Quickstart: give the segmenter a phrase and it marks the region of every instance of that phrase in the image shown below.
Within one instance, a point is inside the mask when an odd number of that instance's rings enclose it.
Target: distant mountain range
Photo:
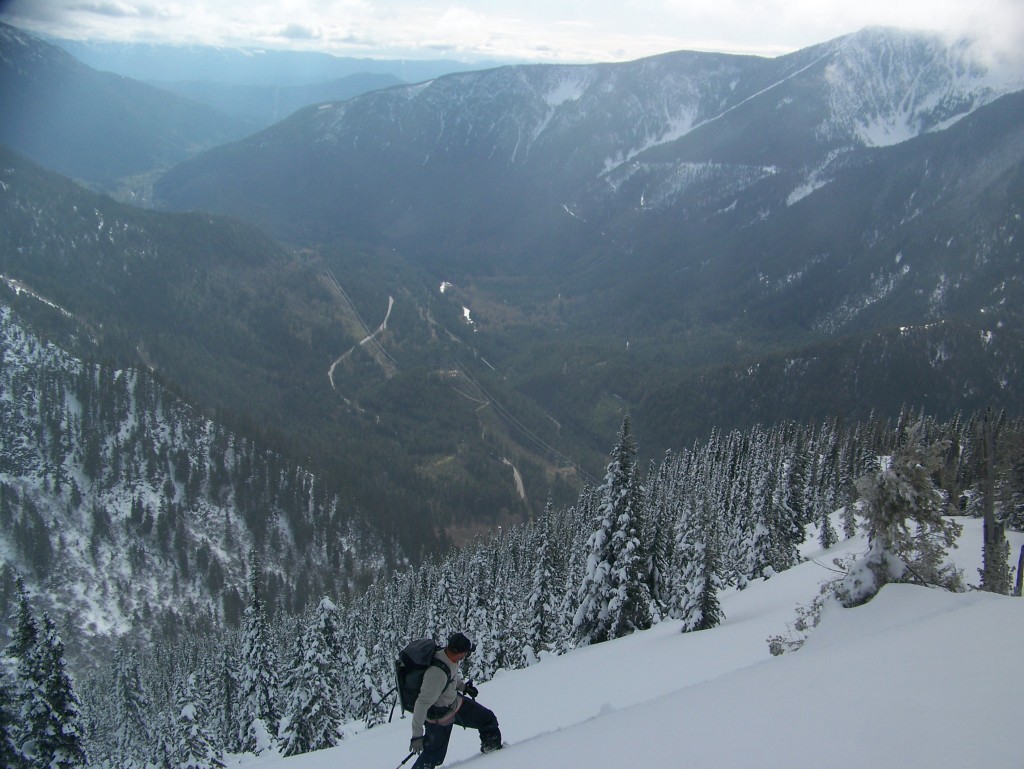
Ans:
[[[334,80],[308,85],[277,86],[273,85],[227,84],[207,81],[152,81],[152,84],[165,90],[207,105],[244,122],[254,132],[280,121],[299,109],[312,104],[344,100],[368,92],[405,83],[390,74],[355,74]]]
[[[474,64],[450,60],[386,60],[344,57],[312,52],[87,41],[57,39],[50,41],[94,69],[112,72],[147,83],[214,108],[222,113],[243,121],[253,132],[285,118],[301,107],[329,101],[341,101],[363,93],[400,84],[420,82],[455,72],[466,71],[494,65]]]
[[[248,130],[244,122],[197,103],[116,74],[94,71],[60,49],[5,24],[0,24],[0,102],[5,106],[0,125],[0,142],[63,174],[105,191],[125,193],[143,186],[141,178],[166,169],[194,153],[243,136]]]
[[[48,41],[64,49],[86,65],[99,70],[114,72],[140,81],[185,82],[208,82],[232,85],[288,87],[315,85],[359,75],[387,76],[407,83],[420,82],[455,72],[476,70],[498,65],[505,62],[471,63],[454,60],[397,60],[345,57],[311,51],[295,51],[260,48],[237,48],[56,39]]]
[[[0,141],[50,168],[100,190],[137,204],[147,204],[149,188],[156,175],[194,154],[259,130],[310,104],[342,100],[373,90],[469,67],[457,62],[385,62],[339,58],[323,54],[104,43],[62,40],[48,42],[0,22],[0,100],[5,106],[0,126]]]

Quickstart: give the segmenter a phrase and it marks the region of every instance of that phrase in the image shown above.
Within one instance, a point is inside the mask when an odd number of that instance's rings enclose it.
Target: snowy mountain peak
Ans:
[[[824,71],[830,117],[819,127],[822,136],[835,139],[849,138],[867,147],[888,146],[912,139],[923,133],[945,129],[978,108],[1009,92],[1024,88],[1024,74],[992,69],[976,57],[976,50],[968,41],[946,42],[941,37],[889,29],[871,28],[835,41],[831,46],[833,52]]]

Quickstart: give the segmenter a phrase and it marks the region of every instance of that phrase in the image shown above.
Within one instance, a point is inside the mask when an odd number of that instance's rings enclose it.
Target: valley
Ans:
[[[295,609],[320,587],[357,592],[380,574],[427,562],[478,535],[535,519],[548,503],[563,507],[600,482],[610,439],[628,415],[645,464],[735,429],[893,419],[919,408],[944,421],[990,408],[1015,414],[1024,408],[1024,224],[1024,75],[975,62],[968,50],[929,34],[871,28],[775,58],[680,51],[619,64],[517,65],[446,72],[326,100],[319,85],[314,100],[283,116],[269,111],[269,90],[161,89],[155,71],[144,83],[92,69],[59,48],[6,25],[0,28],[0,95],[10,107],[0,133],[0,296],[13,328],[59,348],[79,369],[147,375],[212,425],[273,455],[274,476],[309,478],[316,518],[277,528],[277,587]],[[218,567],[242,590],[240,540],[267,550],[270,541],[237,530],[214,568],[206,558],[201,575],[220,588]],[[191,474],[155,448],[149,504],[156,514],[168,478],[178,501]],[[317,582],[309,574],[338,570],[350,541],[364,541],[336,581]],[[334,555],[304,549],[307,527],[321,527]],[[129,492],[108,499],[112,520],[132,520]],[[7,473],[19,496],[53,476]],[[53,424],[71,423],[80,403],[69,395]],[[259,125],[220,110],[231,107],[274,117]],[[50,445],[51,456],[77,456],[63,437]],[[57,522],[68,500],[58,494],[47,513]],[[285,559],[299,559],[302,581],[286,575]],[[110,458],[119,444],[116,430],[103,440]],[[262,490],[246,509],[255,522]]]

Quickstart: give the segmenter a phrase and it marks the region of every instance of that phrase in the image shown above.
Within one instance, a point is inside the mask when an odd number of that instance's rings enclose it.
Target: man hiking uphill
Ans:
[[[433,657],[443,665],[432,664],[424,673],[419,695],[413,708],[411,751],[420,755],[411,769],[432,769],[442,764],[445,758],[453,725],[477,729],[481,740],[481,752],[488,752],[502,748],[501,736],[497,720],[493,712],[463,695],[476,696],[477,690],[471,682],[464,682],[460,672],[460,664],[475,647],[462,632],[456,632],[449,637],[446,647],[437,651]]]

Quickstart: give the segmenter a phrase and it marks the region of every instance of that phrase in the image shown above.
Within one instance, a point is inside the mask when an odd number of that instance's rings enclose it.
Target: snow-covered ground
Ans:
[[[479,701],[497,712],[508,749],[481,757],[476,733],[455,728],[445,765],[492,769],[597,769],[663,767],[705,769],[852,769],[1021,769],[1024,765],[1024,743],[1020,739],[1020,686],[1024,679],[1024,600],[971,591],[962,595],[912,586],[888,586],[869,604],[855,609],[827,606],[821,623],[801,650],[772,658],[766,638],[786,632],[797,605],[811,601],[837,555],[864,550],[865,542],[857,537],[826,552],[809,550],[806,564],[721,596],[726,620],[714,630],[681,635],[678,622],[666,622],[646,632],[542,661],[529,669],[502,673],[480,687]],[[229,767],[239,762],[249,769],[393,769],[408,753],[410,721],[396,716],[393,723],[349,735],[339,747],[286,759],[270,755],[228,760]],[[981,522],[967,519],[960,548],[950,554],[975,585],[981,560]],[[1024,535],[1010,534],[1014,565]]]

